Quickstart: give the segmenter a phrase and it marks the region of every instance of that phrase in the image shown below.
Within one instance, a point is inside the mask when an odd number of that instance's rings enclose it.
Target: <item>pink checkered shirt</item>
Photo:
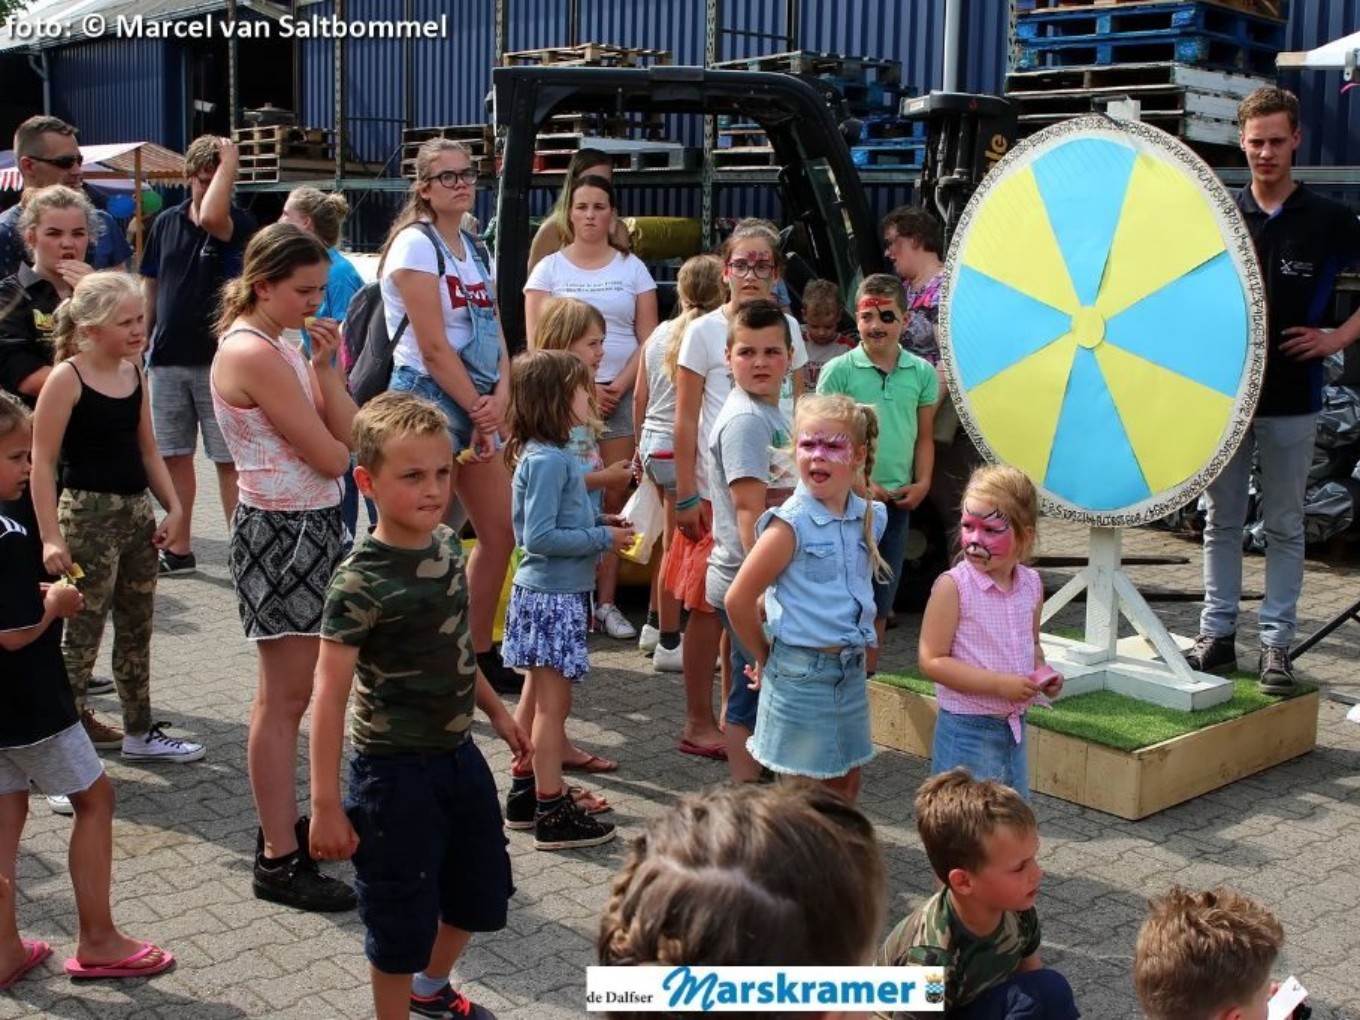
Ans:
[[[1036,607],[1041,604],[1043,592],[1041,579],[1036,571],[1024,565],[1016,565],[1012,589],[1004,591],[987,575],[964,559],[949,571],[959,592],[959,618],[949,656],[965,664],[998,672],[1027,675],[1035,669],[1033,622]],[[936,683],[938,707],[959,715],[984,715],[1007,718],[1017,743],[1021,740],[1021,721],[1029,702],[1014,703],[998,697],[959,692]]]

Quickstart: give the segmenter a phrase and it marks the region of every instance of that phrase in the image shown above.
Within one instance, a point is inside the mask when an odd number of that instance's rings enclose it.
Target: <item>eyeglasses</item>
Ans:
[[[83,156],[80,154],[68,155],[56,157],[30,156],[32,160],[48,164],[63,170],[68,170],[83,165]]]
[[[437,181],[443,188],[450,189],[455,187],[458,182],[471,186],[475,185],[479,177],[478,171],[474,168],[469,167],[460,171],[449,170],[430,176],[428,180]]]
[[[758,279],[769,279],[774,271],[773,263],[766,261],[749,262],[745,261],[730,261],[726,263],[726,267],[733,276],[753,276]]]

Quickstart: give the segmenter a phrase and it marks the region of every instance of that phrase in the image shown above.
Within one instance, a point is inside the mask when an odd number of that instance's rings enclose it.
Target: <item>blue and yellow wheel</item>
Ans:
[[[1040,487],[1048,512],[1102,526],[1137,524],[1156,518],[1196,497],[1237,449],[1253,413],[1264,369],[1266,336],[1262,285],[1251,241],[1231,196],[1196,155],[1176,139],[1146,124],[1084,116],[1048,128],[1020,145],[987,176],[962,217],[948,257],[940,320],[942,359],[961,420],[986,456],[1022,468]]]

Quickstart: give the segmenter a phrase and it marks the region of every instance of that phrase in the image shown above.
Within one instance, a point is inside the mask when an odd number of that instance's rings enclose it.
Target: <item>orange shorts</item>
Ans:
[[[711,613],[714,609],[706,601],[705,594],[708,560],[714,543],[712,531],[697,541],[692,540],[676,529],[667,555],[663,581],[665,588],[682,603],[686,610]]]

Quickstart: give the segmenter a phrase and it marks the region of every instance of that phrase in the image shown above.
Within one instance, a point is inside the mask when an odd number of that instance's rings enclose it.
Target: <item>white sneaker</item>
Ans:
[[[74,816],[74,808],[68,796],[60,795],[47,795],[46,798],[48,804],[53,813],[65,816]]]
[[[166,736],[163,731],[164,723],[156,723],[143,738],[125,734],[122,745],[122,759],[137,761],[157,761],[187,763],[201,760],[207,752],[201,744]]]
[[[658,645],[653,655],[653,667],[656,672],[683,673],[683,639],[674,649],[667,649],[662,646]]]
[[[598,626],[604,629],[609,636],[616,639],[625,640],[637,637],[637,631],[633,626],[613,604],[600,604],[595,611],[595,618]]]
[[[660,638],[660,632],[658,628],[645,623],[640,632],[638,643],[639,650],[645,655],[651,655],[658,646]]]

